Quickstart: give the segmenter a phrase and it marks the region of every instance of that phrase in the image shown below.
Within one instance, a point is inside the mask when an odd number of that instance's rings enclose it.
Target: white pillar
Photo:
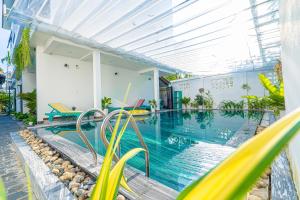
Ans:
[[[159,84],[159,71],[158,69],[154,69],[154,79],[153,77],[154,83],[154,99],[156,100],[157,104],[157,110],[160,110],[160,96],[159,98],[160,94],[159,96],[160,91]]]
[[[281,57],[283,74],[285,94],[286,113],[289,113],[296,109],[300,107],[299,95],[300,87],[300,82],[299,78],[300,72],[300,59],[299,55],[300,49],[300,8],[300,4],[298,0],[287,0],[283,1],[280,1],[280,11],[281,33],[281,42],[282,48]],[[291,141],[288,149],[288,153],[291,166],[293,172],[295,185],[299,194],[300,191],[300,158],[299,154],[300,150],[300,131],[297,136]]]
[[[93,54],[93,86],[94,104],[94,108],[98,108],[101,109],[102,90],[101,81],[101,63],[100,52],[98,51],[94,51]]]

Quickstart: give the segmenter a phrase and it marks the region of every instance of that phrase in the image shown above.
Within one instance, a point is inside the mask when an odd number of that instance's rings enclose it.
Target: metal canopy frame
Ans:
[[[242,70],[265,68],[270,68],[280,57],[279,0],[142,0],[130,0],[126,1],[116,0],[68,0],[64,1],[58,0],[15,0],[7,18],[15,23],[24,23],[24,19],[39,31],[49,32],[60,37],[66,38],[101,50],[116,54],[122,57],[162,68],[197,74],[211,74]]]

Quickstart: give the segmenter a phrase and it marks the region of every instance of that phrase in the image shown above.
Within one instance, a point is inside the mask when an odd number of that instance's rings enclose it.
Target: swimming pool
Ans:
[[[261,113],[235,112],[209,111],[169,111],[150,115],[145,117],[136,117],[138,126],[149,149],[150,157],[150,177],[178,191],[180,191],[193,181],[202,176],[224,159],[235,150],[234,139],[242,130],[247,129],[248,124],[258,123],[262,115]],[[99,154],[104,155],[105,149],[99,135],[101,122],[89,122],[81,126],[92,145]],[[75,125],[68,125],[66,126],[57,126],[46,128],[48,130],[84,147],[86,146],[75,131]],[[129,125],[121,141],[121,153],[127,152],[130,148],[140,147],[139,140]],[[129,165],[142,171],[146,170],[145,169],[144,153],[137,156],[129,161]],[[254,131],[244,131],[247,137],[241,137],[245,140],[253,135]]]

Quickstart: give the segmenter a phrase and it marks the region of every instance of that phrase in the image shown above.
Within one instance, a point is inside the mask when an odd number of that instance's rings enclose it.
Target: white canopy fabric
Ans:
[[[52,27],[52,30],[75,37],[84,39],[98,44],[98,47],[117,52],[123,55],[169,67],[175,68],[181,71],[190,72],[194,74],[211,74],[242,70],[248,70],[271,67],[280,56],[279,5],[279,0],[125,0],[34,0],[16,0],[9,14],[9,18],[19,21],[26,21],[37,27],[42,25]]]

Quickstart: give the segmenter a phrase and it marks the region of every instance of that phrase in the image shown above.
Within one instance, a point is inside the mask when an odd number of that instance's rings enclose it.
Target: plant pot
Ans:
[[[151,107],[151,112],[155,112],[157,110],[153,107]]]
[[[106,116],[108,113],[108,109],[106,107],[103,111]]]

